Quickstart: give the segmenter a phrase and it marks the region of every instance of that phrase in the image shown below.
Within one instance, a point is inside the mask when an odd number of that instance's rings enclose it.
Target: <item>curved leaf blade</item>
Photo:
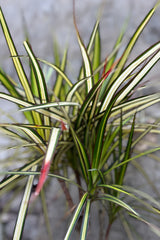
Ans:
[[[40,175],[38,183],[34,193],[32,194],[31,199],[34,200],[39,194],[46,180],[50,167],[51,162],[54,154],[60,134],[60,129],[58,128],[53,128],[51,132],[49,141],[46,153],[43,164],[41,171],[41,175]]]
[[[84,215],[83,222],[81,230],[81,233],[80,240],[85,240],[86,239],[87,231],[88,223],[89,219],[89,215],[90,209],[91,201],[92,200],[88,199],[86,205],[86,207]]]
[[[9,30],[5,19],[1,7],[0,10],[0,21],[4,34],[5,38],[7,43],[12,57],[13,57],[12,59],[16,70],[20,81],[25,91],[28,101],[34,103],[34,100],[28,80],[23,68],[22,64],[18,56],[18,54],[13,41]]]
[[[116,104],[117,104],[129,94],[134,88],[144,77],[151,69],[157,62],[160,58],[160,51],[158,51],[148,62],[134,77],[132,81],[128,86],[121,94],[118,98],[116,102]]]
[[[115,81],[111,87],[104,100],[101,108],[100,111],[101,112],[105,111],[105,110],[110,103],[111,100],[113,96],[116,92],[120,86],[135,69],[148,58],[157,51],[159,51],[160,47],[160,42],[159,42],[153,46],[146,51],[129,65],[121,74]],[[153,60],[157,61],[157,57]],[[143,74],[143,67],[141,70]],[[157,55],[159,59],[159,55],[157,52],[158,55]],[[149,64],[149,68],[150,70],[150,66]]]
[[[19,105],[23,106],[27,108],[32,107],[30,108],[34,107],[34,105],[25,101],[19,99],[11,96],[7,94],[1,93],[0,94],[0,98],[2,98],[12,102]],[[60,114],[62,113],[57,110],[56,113],[46,110],[42,109],[37,109],[36,111],[47,116],[52,118],[56,120],[61,122],[62,120],[65,123],[67,123],[65,118],[62,118],[64,117]],[[38,124],[35,123],[35,125],[42,126],[43,128],[43,124],[42,123]]]
[[[15,230],[14,228],[13,240],[17,240],[21,239],[21,237],[24,225],[26,213],[27,213],[28,203],[29,205],[29,200],[32,188],[34,177],[34,175],[30,175],[32,176],[29,176],[26,186],[25,190],[21,204],[19,211],[18,216],[16,223]],[[37,165],[36,165],[31,168],[31,171],[36,171],[37,167]]]
[[[43,104],[48,102],[48,97],[47,88],[44,76],[39,64],[31,48],[30,44],[26,41],[24,41],[24,46],[27,52],[32,65],[34,74],[35,76],[36,84],[38,91],[40,102]],[[44,124],[47,126],[51,125],[50,124],[50,120],[48,116],[44,116]],[[45,139],[48,140],[49,136],[49,131],[44,129]]]
[[[129,55],[137,40],[143,30],[151,18],[158,6],[159,6],[160,2],[160,1],[157,1],[157,2],[154,6],[149,12],[143,20],[139,26],[136,30],[129,42],[127,46],[122,55],[122,57],[118,64],[116,72],[114,73],[111,79],[111,82],[115,82],[114,81],[118,76],[122,70],[126,62]]]
[[[104,194],[98,199],[100,199],[112,202],[119,206],[120,206],[128,211],[132,213],[136,216],[140,216],[134,209],[123,201],[118,198],[113,196],[109,194]]]
[[[79,203],[74,215],[70,224],[67,232],[65,236],[64,240],[69,240],[72,232],[77,221],[79,217],[85,203],[87,199],[88,195],[88,193],[85,193],[82,198],[80,202],[81,203]]]
[[[75,6],[73,8],[73,18],[76,31],[78,43],[79,43],[80,48],[83,59],[85,71],[85,74],[87,78],[87,92],[89,92],[92,88],[93,84],[93,80],[92,75],[93,77],[92,70],[90,59],[86,49],[82,40],[79,33],[76,22],[75,11]],[[74,3],[73,1],[73,5],[75,5],[75,1]]]

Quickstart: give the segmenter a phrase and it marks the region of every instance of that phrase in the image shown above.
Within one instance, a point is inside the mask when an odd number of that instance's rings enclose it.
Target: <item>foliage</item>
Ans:
[[[77,80],[74,84],[67,76],[65,72],[67,61],[67,52],[66,50],[60,63],[57,46],[55,53],[55,64],[36,58],[28,40],[23,42],[26,51],[30,72],[30,78],[26,74],[21,60],[24,56],[18,54],[2,11],[0,9],[0,21],[3,31],[19,80],[19,85],[1,69],[0,74],[1,84],[7,89],[8,93],[1,92],[0,97],[16,104],[27,120],[23,123],[0,124],[1,129],[13,138],[23,142],[23,146],[28,147],[34,153],[34,159],[29,158],[21,168],[3,173],[5,177],[0,184],[1,194],[5,194],[9,190],[13,189],[24,176],[28,176],[26,187],[16,224],[13,239],[20,239],[22,233],[34,177],[40,173],[39,181],[35,191],[31,197],[31,202],[38,196],[48,175],[58,179],[68,202],[70,210],[75,207],[70,192],[69,184],[73,182],[66,174],[66,169],[72,169],[74,175],[74,183],[79,191],[79,202],[64,239],[69,239],[78,219],[83,216],[80,239],[86,239],[87,229],[91,206],[93,202],[98,201],[102,203],[107,211],[109,221],[105,238],[107,240],[112,223],[124,210],[133,217],[147,224],[156,234],[160,234],[160,229],[149,222],[134,207],[133,201],[130,205],[126,200],[129,198],[146,207],[146,211],[150,211],[156,215],[159,214],[160,203],[145,193],[123,184],[128,165],[134,160],[159,150],[160,146],[138,153],[133,152],[135,145],[140,142],[143,137],[150,132],[158,133],[158,120],[154,125],[143,124],[143,126],[138,122],[137,113],[160,101],[160,93],[137,97],[136,90],[140,88],[139,84],[160,58],[160,42],[156,43],[140,55],[126,67],[126,62],[139,36],[159,5],[159,0],[156,5],[152,8],[134,33],[120,58],[117,58],[124,33],[121,33],[110,56],[105,61],[101,62],[101,50],[99,19],[95,24],[87,47],[85,47],[79,33],[74,14],[74,23],[83,61]],[[55,70],[57,75],[51,92],[42,68],[44,64]],[[38,170],[42,165],[41,174]],[[134,138],[136,132],[138,137]]]

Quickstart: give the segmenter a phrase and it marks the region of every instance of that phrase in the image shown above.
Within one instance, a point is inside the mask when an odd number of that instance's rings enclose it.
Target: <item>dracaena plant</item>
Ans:
[[[86,239],[88,224],[92,202],[99,201],[104,207],[104,211],[109,220],[106,229],[105,239],[108,239],[111,227],[116,218],[123,215],[124,211],[138,220],[147,224],[156,234],[160,234],[159,228],[146,219],[136,208],[135,202],[145,206],[145,210],[159,216],[160,202],[143,192],[125,184],[124,178],[127,172],[128,164],[144,156],[158,151],[160,147],[151,148],[143,152],[135,152],[134,148],[148,132],[159,133],[157,120],[152,126],[146,123],[140,124],[136,114],[160,101],[160,94],[158,93],[137,97],[136,90],[140,87],[140,83],[147,74],[160,58],[160,42],[156,43],[127,65],[125,64],[136,41],[159,5],[159,0],[138,27],[128,43],[122,55],[118,58],[124,31],[122,31],[110,55],[102,62],[101,57],[101,48],[99,20],[94,25],[88,45],[84,45],[77,27],[75,17],[75,12],[73,11],[75,28],[81,52],[80,57],[83,61],[75,83],[68,78],[65,72],[67,60],[67,51],[65,51],[61,62],[59,59],[57,46],[55,50],[55,64],[35,57],[29,41],[24,41],[24,47],[26,51],[30,73],[30,79],[26,75],[22,62],[23,56],[19,55],[13,41],[4,16],[0,9],[0,21],[13,63],[19,79],[19,85],[1,69],[0,72],[0,82],[7,89],[8,93],[1,92],[0,97],[16,104],[23,113],[26,120],[22,123],[0,124],[1,129],[13,138],[22,141],[23,145],[34,151],[34,158],[29,157],[29,161],[25,160],[21,168],[3,173],[6,177],[0,182],[1,195],[14,188],[19,180],[26,176],[27,180],[25,189],[13,235],[13,239],[20,239],[23,229],[28,207],[38,196],[48,176],[55,178],[59,181],[73,216],[64,239],[69,239],[80,217],[82,218],[80,239]],[[47,76],[42,69],[44,64],[56,71],[56,77],[52,91],[46,80]],[[70,191],[70,184],[75,184],[78,190],[77,203],[73,202]],[[40,175],[36,190],[31,194],[33,181],[36,175]],[[66,169],[72,169],[74,179],[66,175]],[[135,201],[129,203],[128,198]],[[131,233],[127,235],[132,239]]]

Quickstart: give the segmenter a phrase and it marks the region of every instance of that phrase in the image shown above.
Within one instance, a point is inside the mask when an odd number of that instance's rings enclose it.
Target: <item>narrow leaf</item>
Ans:
[[[86,182],[87,183],[88,183],[90,187],[92,183],[91,174],[88,170],[90,169],[90,165],[88,157],[85,149],[81,142],[76,133],[70,124],[70,130],[71,130],[75,145],[79,156],[81,168]]]
[[[37,109],[36,111],[45,115],[61,122],[62,120],[65,124],[66,122],[65,117],[64,119],[61,112],[57,110],[55,113],[48,110],[41,109]],[[12,102],[18,105],[20,105],[26,107],[32,107],[35,105],[31,105],[33,104],[27,102],[11,96],[7,94],[1,93],[0,94],[0,98],[2,98]],[[42,123],[38,124],[35,123],[35,125],[41,126],[43,127]]]
[[[44,76],[39,64],[31,48],[31,47],[27,41],[25,41],[24,44],[24,46],[27,52],[32,64],[35,77],[36,83],[37,83],[37,87],[39,95],[40,102],[43,104],[48,102],[48,97],[47,88]],[[50,120],[48,116],[44,116],[44,124],[47,126],[51,125],[50,124]],[[45,139],[48,140],[49,136],[49,132],[48,130],[44,130],[45,132]]]
[[[108,108],[106,107],[109,105],[112,98],[115,93],[120,86],[134,70],[149,57],[153,54],[158,50],[160,49],[160,42],[159,42],[153,46],[145,52],[139,57],[130,64],[122,73],[115,81],[111,87],[104,101],[103,102],[102,106],[100,110],[100,112],[104,112],[103,111]],[[143,70],[142,68],[142,72],[143,74]],[[158,56],[159,58],[159,55]]]
[[[101,196],[100,199],[103,199],[114,203],[117,204],[117,205],[122,207],[128,211],[132,213],[136,216],[139,216],[139,214],[131,207],[123,201],[118,198],[113,196],[109,194],[105,194]]]
[[[8,91],[11,95],[12,96],[17,98],[21,98],[21,96],[17,89],[16,90],[16,85],[11,78],[4,73],[0,70],[0,81],[2,84]],[[32,123],[32,117],[31,113],[25,113],[25,115],[29,122]]]
[[[93,61],[93,71],[94,71],[98,68],[100,64],[101,54],[101,50],[100,45],[101,47],[100,38],[99,25],[98,28],[96,32],[95,39],[94,47],[93,54],[94,52]],[[94,76],[94,81],[95,83],[98,82],[99,78],[99,72],[97,72]]]
[[[23,87],[25,94],[27,98],[28,102],[35,103],[35,100],[32,93],[30,85],[24,70],[15,46],[13,41],[9,30],[5,19],[1,7],[0,9],[0,21],[3,31],[8,47],[10,51],[13,62],[18,76],[21,84]],[[40,125],[42,122],[39,113],[35,113],[37,112],[33,113],[33,118],[35,123]],[[40,128],[39,131],[38,129],[39,133],[43,136],[43,132]]]
[[[25,165],[21,168],[18,170],[21,172],[17,173],[14,173],[13,177],[12,175],[6,178],[2,181],[1,180],[0,187],[1,192],[0,190],[1,194],[3,190],[6,187],[8,187],[8,185],[13,183],[14,182],[19,178],[22,176],[18,174],[22,173],[23,171],[27,171],[34,166],[38,164],[42,161],[43,157],[41,157]],[[13,186],[15,186],[14,183]]]
[[[136,155],[137,156],[134,156],[126,160],[119,163],[117,162],[115,162],[113,166],[106,171],[105,170],[104,175],[108,174],[110,172],[114,169],[122,166],[126,164],[127,163],[131,162],[131,161],[142,157],[143,156],[147,155],[151,153],[153,153],[160,150],[160,147],[156,147],[158,148],[154,148],[141,153]]]
[[[81,107],[79,111],[79,115],[77,119],[77,128],[79,127],[86,111],[89,105],[95,96],[97,92],[100,88],[104,80],[105,79],[100,79],[92,88],[90,92],[87,94],[86,98]]]
[[[29,176],[26,186],[25,191],[23,197],[18,215],[18,217],[16,223],[15,230],[14,228],[13,240],[17,240],[21,239],[22,234],[25,220],[25,217],[26,215],[29,202],[29,200],[32,188],[34,177],[34,175],[30,176]],[[37,167],[37,165],[36,165],[32,167],[31,171],[36,171]]]
[[[81,240],[85,240],[86,239],[87,231],[88,223],[89,219],[89,215],[90,209],[91,201],[92,200],[88,199],[86,205],[86,209],[85,210],[83,222],[81,230],[81,234],[80,238]]]
[[[44,143],[42,138],[35,130],[28,127],[29,126],[25,126],[21,125],[23,126],[16,124],[3,124],[0,126],[5,127],[12,128],[14,129],[21,130],[28,135],[31,140],[32,138],[33,143],[35,143],[38,147],[40,152],[45,153],[46,149],[45,143]]]
[[[98,19],[95,24],[92,31],[89,41],[87,48],[87,52],[89,56],[91,52],[91,51],[95,41],[97,40],[95,40],[96,38],[97,33],[99,30],[98,31],[99,27],[99,19]]]
[[[81,212],[88,196],[88,195],[87,191],[83,196],[77,208],[70,224],[67,232],[65,236],[64,240],[69,240],[72,232],[75,226],[76,222],[77,222]]]
[[[57,78],[56,79],[56,83],[55,83],[53,91],[54,93],[52,97],[51,101],[52,103],[55,99],[55,96],[59,98],[59,95],[62,87],[63,79],[62,75],[58,74]],[[65,50],[61,65],[60,67],[63,72],[64,72],[66,64],[67,56],[67,50]]]
[[[70,88],[74,85],[73,84],[71,81],[61,69],[55,65],[50,63],[47,61],[37,58],[37,60],[38,60],[43,63],[51,67],[56,70],[57,74],[58,72],[66,82]],[[75,94],[77,98],[79,101],[80,103],[81,101],[81,97],[77,91]]]
[[[41,174],[35,191],[32,195],[32,200],[37,196],[38,196],[44,184],[48,174],[50,167],[51,161],[53,157],[57,143],[58,140],[60,135],[60,129],[58,128],[53,128],[51,133],[49,141],[47,150],[46,155],[44,159],[43,165],[41,170]]]
[[[114,74],[111,79],[111,82],[113,82],[118,76],[122,70],[126,62],[131,51],[137,40],[144,28],[147,24],[148,22],[151,18],[158,6],[159,6],[160,2],[158,0],[157,3],[155,5],[149,12],[143,20],[139,26],[136,30],[129,42],[127,46],[122,55],[122,57],[117,67],[117,71]]]
[[[111,110],[116,99],[113,99],[112,104],[111,102],[104,114],[101,121],[100,120],[99,126],[97,131],[97,135],[95,144],[94,148],[93,157],[92,168],[94,168],[99,169],[99,165],[101,157],[101,155],[103,147],[104,134],[105,132],[107,120],[108,120]]]
[[[88,93],[91,89],[93,85],[92,72],[91,64],[90,61],[87,51],[81,38],[77,27],[75,13],[75,5],[73,8],[73,18],[76,31],[78,41],[82,55],[84,64],[85,72],[86,77],[88,78],[87,81],[87,91]],[[76,2],[73,2],[73,6],[75,3]]]
[[[158,51],[145,65],[134,77],[130,84],[128,86],[122,93],[118,98],[116,102],[116,104],[117,104],[128,95],[141,80],[151,69],[156,63],[160,58],[160,51]]]
[[[20,95],[16,89],[16,87],[11,81],[5,73],[3,73],[0,69],[0,81],[2,84],[8,91],[12,96],[16,97],[20,97]]]
[[[11,54],[13,57],[12,59],[16,69],[18,76],[23,87],[25,91],[28,101],[34,103],[34,99],[30,89],[29,83],[25,73],[21,62],[18,56],[18,54],[13,41],[9,30],[5,19],[1,7],[0,9],[0,21],[5,37],[7,43]]]
[[[135,115],[134,117],[131,128],[130,133],[128,137],[127,147],[126,145],[126,147],[123,161],[126,161],[130,156],[131,155],[132,143],[134,133],[135,119]],[[118,184],[121,185],[123,184],[123,181],[127,167],[128,164],[123,165],[120,169],[119,172],[120,173],[118,179]]]
[[[37,105],[31,107],[27,107],[20,110],[20,111],[24,112],[22,111],[27,111],[40,109],[47,108],[55,107],[68,106],[79,106],[79,104],[75,102],[70,102],[64,101],[66,102],[58,102],[48,103]]]

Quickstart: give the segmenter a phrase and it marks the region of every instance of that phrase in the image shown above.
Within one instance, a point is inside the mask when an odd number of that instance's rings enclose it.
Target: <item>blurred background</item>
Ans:
[[[72,0],[48,0],[44,1],[40,0],[0,0],[0,4],[5,16],[19,54],[25,54],[23,47],[23,42],[26,37],[26,32],[28,33],[31,44],[34,51],[37,56],[52,61],[53,57],[53,39],[55,38],[58,42],[62,53],[67,45],[69,48],[70,73],[72,78],[77,77],[77,72],[76,71],[81,60],[77,55],[79,52],[79,48],[77,43],[75,31],[73,23],[72,8]],[[134,0],[76,0],[76,15],[78,27],[85,44],[87,44],[89,36],[96,20],[99,15],[101,16],[101,26],[102,48],[102,57],[104,58],[110,53],[118,35],[120,32],[125,21],[127,21],[128,25],[124,41],[124,45],[126,43],[140,22],[156,1]],[[135,55],[141,52],[155,42],[159,40],[160,36],[160,28],[159,24],[160,20],[160,14],[158,10],[139,39],[133,54]],[[12,75],[14,74],[14,70],[10,65],[9,53],[1,30],[0,28],[0,66],[4,67],[8,73]]]

